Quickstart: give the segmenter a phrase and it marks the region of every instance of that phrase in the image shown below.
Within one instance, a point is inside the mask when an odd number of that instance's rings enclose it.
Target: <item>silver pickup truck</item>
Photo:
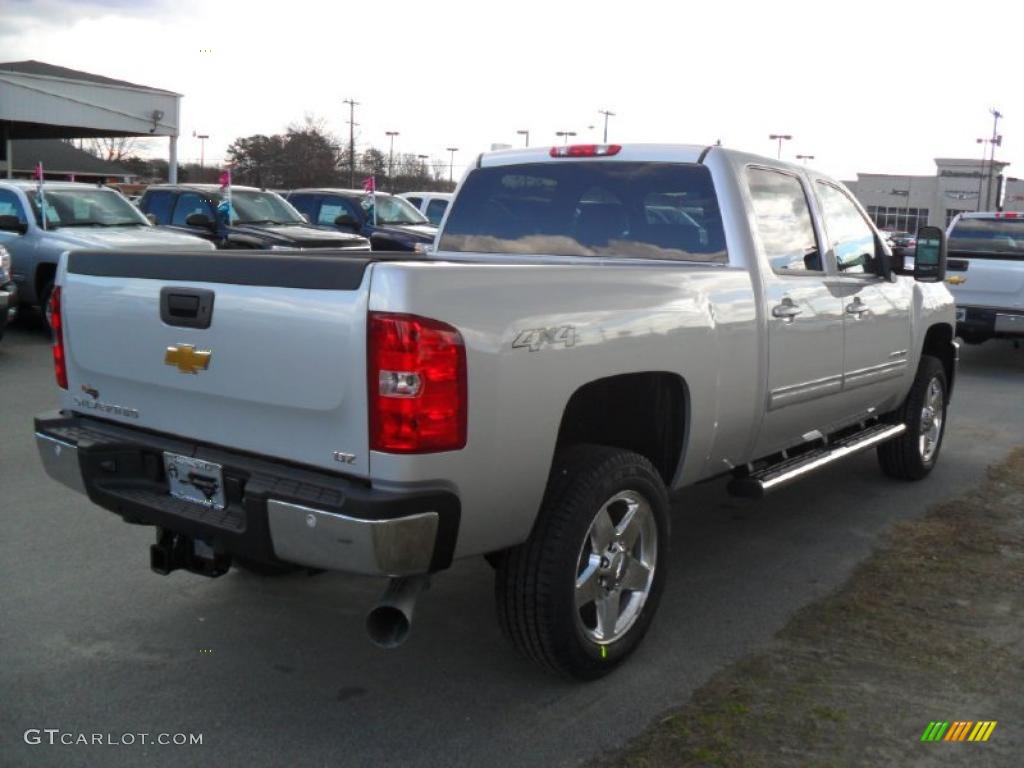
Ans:
[[[724,474],[733,493],[757,497],[855,452],[876,446],[882,470],[894,479],[921,480],[937,463],[957,359],[954,306],[944,279],[944,232],[922,229],[913,274],[896,274],[889,251],[860,207],[840,183],[814,171],[718,147],[651,145],[574,145],[483,154],[463,178],[431,254],[362,254],[328,259],[303,253],[125,254],[114,251],[75,252],[62,261],[52,302],[60,409],[36,417],[36,440],[48,473],[129,522],[157,527],[150,562],[159,574],[181,568],[217,576],[234,564],[265,570],[299,566],[393,577],[388,590],[366,620],[371,636],[382,645],[396,645],[408,632],[416,592],[455,559],[484,554],[495,567],[499,622],[515,648],[553,670],[582,679],[600,677],[628,657],[646,633],[665,585],[671,491]]]

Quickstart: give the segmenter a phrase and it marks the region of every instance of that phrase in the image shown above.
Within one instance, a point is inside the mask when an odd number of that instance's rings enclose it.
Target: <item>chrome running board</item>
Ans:
[[[906,424],[879,423],[838,440],[832,444],[811,450],[794,457],[784,459],[743,477],[732,478],[727,489],[732,495],[758,499],[771,491],[842,459],[877,445],[900,435],[906,431]]]

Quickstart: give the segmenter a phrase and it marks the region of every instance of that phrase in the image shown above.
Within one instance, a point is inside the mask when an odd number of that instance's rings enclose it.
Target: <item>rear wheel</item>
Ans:
[[[51,316],[50,299],[53,289],[53,281],[52,280],[41,283],[38,294],[39,307],[47,330],[51,328]]]
[[[924,478],[935,467],[940,451],[946,423],[947,383],[944,367],[938,358],[923,355],[913,385],[904,402],[895,414],[895,420],[906,424],[908,430],[899,437],[880,445],[877,450],[880,466],[885,474],[898,479],[917,480]]]
[[[656,610],[665,579],[669,533],[667,491],[652,463],[634,452],[607,447],[580,444],[558,453],[543,506],[532,534],[525,543],[507,551],[496,572],[496,589],[499,623],[512,644],[526,656],[559,673],[581,679],[596,679],[611,671],[637,648],[648,628]]]

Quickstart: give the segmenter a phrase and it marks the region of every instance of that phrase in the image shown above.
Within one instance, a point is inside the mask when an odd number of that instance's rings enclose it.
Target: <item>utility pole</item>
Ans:
[[[456,147],[447,147],[446,149],[450,154],[450,175],[449,179],[450,183],[453,183],[454,154],[459,149]]]
[[[396,131],[385,131],[390,140],[388,168],[388,191],[394,193],[393,178],[393,158],[394,138],[400,134]]]
[[[793,138],[792,135],[780,134],[770,134],[769,138],[774,141],[777,140],[778,142],[778,146],[777,159],[781,159],[781,148],[783,140],[790,140]]]
[[[529,137],[530,133],[529,130],[522,129],[524,130],[517,130],[517,134],[525,136],[525,147],[529,147]]]
[[[350,116],[349,120],[350,130],[349,153],[349,188],[355,188],[355,155],[354,128],[356,124],[354,121],[354,108],[360,104],[352,99],[346,99],[342,101],[350,106]]]
[[[990,112],[993,116],[993,126],[992,137],[990,143],[989,180],[985,190],[985,209],[987,210],[995,206],[990,206],[992,179],[995,175],[994,159],[996,146],[1001,145],[1001,136],[997,135],[998,122],[1002,115],[996,108],[990,108]]]
[[[795,158],[803,161],[804,165],[806,166],[808,160],[814,160],[816,156],[812,155],[802,154],[796,154]]]
[[[604,118],[603,143],[608,143],[608,120],[610,116],[615,116],[615,113],[608,110],[598,110],[599,114],[603,114]]]
[[[200,140],[201,146],[200,167],[202,171],[205,166],[205,142],[210,136],[206,134],[195,134],[196,138]]]
[[[556,131],[556,136],[563,138],[563,144],[567,146],[568,138],[570,137],[574,137],[577,135],[575,131]]]

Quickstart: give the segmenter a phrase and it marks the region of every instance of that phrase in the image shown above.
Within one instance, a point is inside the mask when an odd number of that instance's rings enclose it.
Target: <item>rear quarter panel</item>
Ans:
[[[370,472],[375,486],[398,489],[443,483],[458,493],[464,506],[456,556],[486,552],[513,545],[528,537],[544,491],[563,412],[573,392],[588,382],[618,374],[649,371],[668,372],[682,376],[688,393],[686,445],[673,484],[678,487],[727,468],[725,460],[746,450],[759,405],[756,393],[757,361],[754,296],[746,269],[665,262],[551,264],[522,262],[483,263],[435,262],[374,264],[369,305],[370,311],[405,312],[443,320],[460,330],[467,348],[469,413],[467,446],[463,451],[411,456],[370,453]],[[523,330],[572,327],[573,345],[545,344],[535,350],[513,347],[513,342]]]

